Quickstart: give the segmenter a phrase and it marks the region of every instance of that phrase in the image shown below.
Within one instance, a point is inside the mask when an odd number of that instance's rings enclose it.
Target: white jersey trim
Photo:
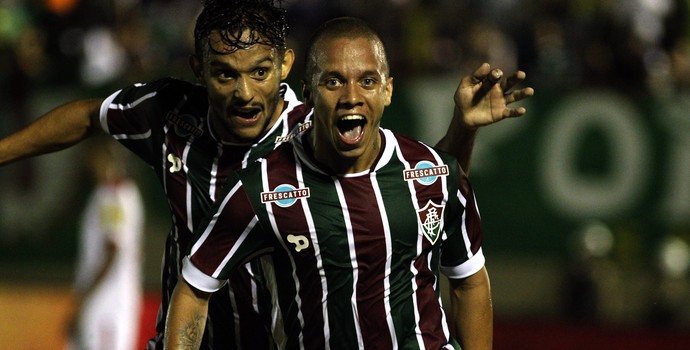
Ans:
[[[460,265],[450,267],[446,266],[440,266],[441,272],[449,278],[454,279],[459,279],[468,277],[479,271],[485,264],[485,258],[483,254],[482,248],[480,248],[479,251],[466,261]]]
[[[99,120],[102,130],[110,135],[107,123],[107,112],[109,107],[117,96],[122,90],[119,90],[107,97],[102,103],[100,107],[99,114]]]
[[[182,276],[190,285],[202,291],[210,293],[216,292],[224,286],[227,282],[227,280],[219,280],[203,273],[203,272],[193,265],[188,256],[183,259]]]

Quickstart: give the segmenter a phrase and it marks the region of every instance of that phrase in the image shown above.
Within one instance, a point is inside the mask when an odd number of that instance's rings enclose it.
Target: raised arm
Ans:
[[[487,350],[492,349],[493,337],[493,313],[489,277],[484,267],[474,274],[466,278],[460,279],[449,279],[451,291],[452,324],[454,325],[455,336],[463,350]]]
[[[208,304],[211,293],[201,291],[189,285],[182,277],[178,282],[172,295],[168,311],[165,329],[164,349],[169,350],[182,350],[199,349],[203,336],[208,310]]]
[[[88,99],[72,102],[55,108],[20,130],[0,140],[0,165],[6,164],[29,157],[57,151],[67,148],[87,138],[99,129],[97,120],[102,99]]]
[[[530,87],[515,89],[513,88],[525,79],[526,75],[523,71],[518,71],[508,78],[503,79],[503,73],[499,68],[492,69],[488,63],[483,63],[472,75],[462,78],[454,97],[455,103],[454,114],[446,134],[437,144],[436,147],[455,155],[465,172],[469,174],[469,169],[472,151],[478,128],[508,118],[523,116],[526,112],[525,107],[509,108],[509,104],[529,97],[534,94],[534,89]]]

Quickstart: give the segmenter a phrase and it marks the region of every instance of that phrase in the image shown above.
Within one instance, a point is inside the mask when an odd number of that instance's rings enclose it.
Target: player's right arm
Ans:
[[[164,345],[164,349],[171,350],[180,350],[199,349],[203,335],[208,311],[208,304],[211,293],[201,291],[189,285],[184,279],[180,279],[175,288],[170,302],[167,316]]]
[[[67,148],[89,137],[99,130],[98,120],[102,99],[84,99],[65,104],[50,111],[20,130],[0,140],[0,165],[6,164],[26,158],[57,151]]]

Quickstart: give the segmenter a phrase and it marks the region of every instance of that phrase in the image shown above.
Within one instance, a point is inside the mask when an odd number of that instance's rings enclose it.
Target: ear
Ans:
[[[284,52],[283,59],[281,65],[281,80],[285,80],[288,76],[292,66],[294,62],[295,56],[294,51],[291,49],[286,49],[285,54]]]
[[[392,100],[393,86],[393,78],[391,77],[390,76],[387,80],[386,89],[386,93],[385,106],[389,106],[390,105]]]
[[[188,63],[192,71],[199,82],[203,84],[204,83],[203,76],[203,70],[202,63],[198,58],[196,55],[190,55],[188,59]]]
[[[313,97],[311,89],[308,82],[306,80],[302,80],[302,99],[305,105],[311,108],[313,108],[313,104],[312,97]]]

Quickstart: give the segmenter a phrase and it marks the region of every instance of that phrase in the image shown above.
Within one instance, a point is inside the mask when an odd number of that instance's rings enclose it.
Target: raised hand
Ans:
[[[520,117],[526,113],[525,107],[510,108],[510,104],[524,99],[533,96],[535,90],[530,87],[515,89],[515,86],[522,82],[526,77],[525,71],[518,71],[508,78],[504,78],[502,70],[496,68],[492,69],[488,63],[483,63],[472,75],[464,77],[460,83],[454,97],[456,105],[456,117],[458,117],[461,124],[470,129],[474,129],[497,122],[506,118]]]

